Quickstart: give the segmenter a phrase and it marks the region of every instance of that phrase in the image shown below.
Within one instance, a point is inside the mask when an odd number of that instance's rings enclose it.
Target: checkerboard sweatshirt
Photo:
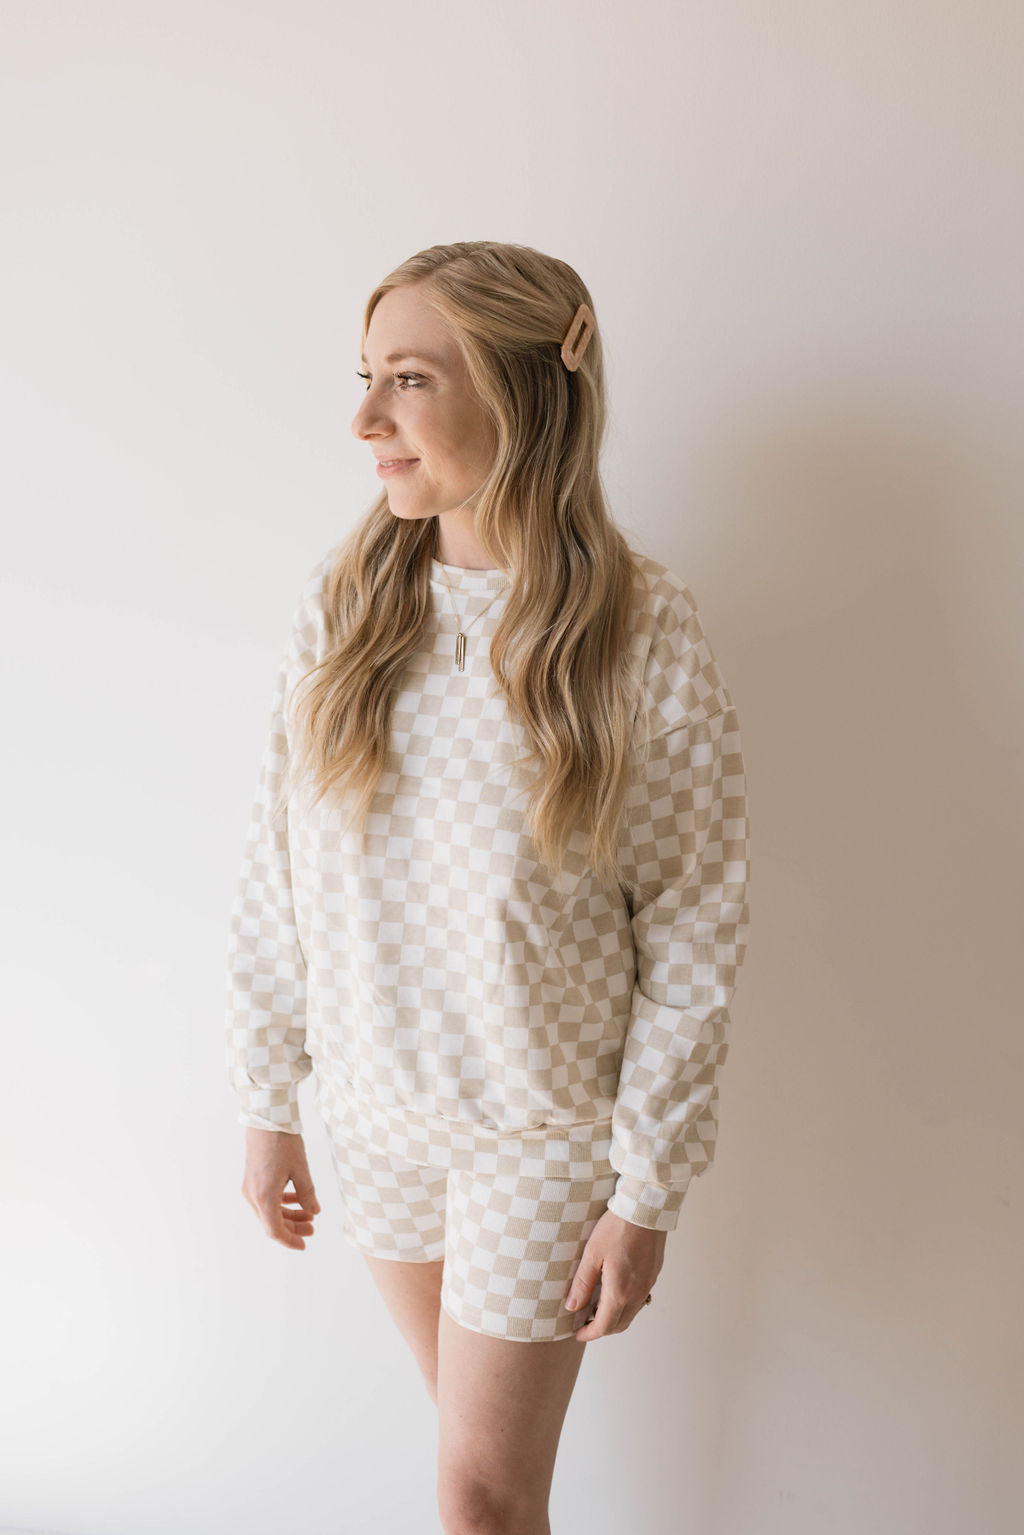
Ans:
[[[295,787],[278,817],[271,810],[293,736],[292,691],[324,652],[323,588],[337,545],[313,567],[295,610],[289,642],[277,668],[269,725],[229,927],[226,1030],[227,1067],[245,1125],[301,1134],[298,1085],[312,1072],[318,1109],[329,1126],[348,1126],[380,1148],[420,1164],[574,1178],[599,1176],[601,1159],[619,1175],[608,1209],[644,1228],[674,1230],[688,1183],[714,1158],[719,1071],[726,1058],[729,1009],[748,934],[749,825],[737,714],[686,585],[660,562],[637,552],[642,591],[630,646],[650,715],[651,746],[645,768],[636,749],[619,846],[626,870],[645,888],[635,910],[616,884],[600,885],[586,861],[583,834],[574,832],[559,880],[544,871],[526,824],[524,786],[511,765],[528,750],[525,732],[512,719],[489,666],[489,642],[507,596],[504,572],[451,566],[431,565],[433,612],[423,646],[407,664],[395,702],[389,758],[362,837],[342,830],[346,812]],[[466,636],[465,670],[457,671],[455,600]]]

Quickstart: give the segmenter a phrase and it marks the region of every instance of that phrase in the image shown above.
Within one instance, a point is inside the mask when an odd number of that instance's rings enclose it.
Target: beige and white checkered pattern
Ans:
[[[423,1165],[509,1176],[529,1163],[545,1176],[591,1177],[606,1152],[618,1176],[609,1209],[642,1226],[673,1230],[690,1179],[710,1166],[715,1144],[719,1071],[727,1052],[728,1008],[746,946],[749,831],[738,719],[686,586],[660,562],[638,554],[642,582],[630,652],[646,695],[653,738],[645,770],[637,754],[619,846],[625,865],[646,889],[635,911],[621,891],[597,883],[576,833],[558,881],[542,868],[526,823],[523,785],[514,763],[526,753],[526,733],[511,719],[489,666],[488,645],[503,604],[501,573],[444,567],[467,634],[465,672],[454,669],[456,623],[437,563],[431,574],[434,609],[422,647],[404,670],[394,710],[390,756],[362,838],[342,830],[344,809],[311,804],[301,785],[277,818],[269,813],[290,743],[292,689],[323,652],[322,584],[336,550],[314,567],[294,617],[291,640],[277,672],[267,746],[250,819],[228,947],[227,1061],[244,1123],[299,1133],[298,1085],[315,1068],[321,1105],[383,1152]]]
[[[344,1212],[343,1231],[348,1242],[360,1252],[382,1259],[410,1262],[444,1261],[440,1302],[451,1318],[472,1330],[518,1341],[550,1341],[569,1337],[595,1314],[600,1297],[600,1278],[583,1310],[568,1311],[565,1302],[585,1247],[614,1190],[617,1174],[607,1161],[598,1178],[545,1178],[522,1173],[498,1174],[416,1165],[381,1151],[348,1131],[332,1131],[329,1141]]]

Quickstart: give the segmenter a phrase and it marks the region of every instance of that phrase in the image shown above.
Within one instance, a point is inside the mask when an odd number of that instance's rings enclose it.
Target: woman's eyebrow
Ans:
[[[405,360],[417,360],[424,361],[432,365],[442,367],[444,366],[444,360],[429,353],[400,349],[389,354],[384,360],[389,365]],[[368,362],[365,355],[361,355],[360,360],[364,365]]]

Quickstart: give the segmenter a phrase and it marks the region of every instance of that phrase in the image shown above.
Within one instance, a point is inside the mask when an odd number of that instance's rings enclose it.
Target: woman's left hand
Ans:
[[[574,1337],[583,1342],[626,1330],[645,1303],[663,1263],[667,1231],[644,1228],[606,1210],[600,1217],[591,1233],[566,1298],[567,1309],[580,1310],[585,1307],[595,1288],[599,1285],[597,1311],[595,1317],[576,1330]]]

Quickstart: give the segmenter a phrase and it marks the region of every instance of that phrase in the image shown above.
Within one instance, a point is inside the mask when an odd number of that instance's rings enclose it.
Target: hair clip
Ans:
[[[596,320],[592,310],[586,303],[581,303],[572,319],[561,345],[561,358],[568,371],[576,371],[596,326]],[[576,337],[574,345],[570,346],[570,338],[581,324],[583,328]]]

